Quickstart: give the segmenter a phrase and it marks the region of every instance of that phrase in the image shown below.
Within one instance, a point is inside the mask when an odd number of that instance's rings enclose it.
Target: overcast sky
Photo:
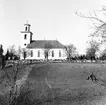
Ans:
[[[31,25],[31,30],[33,33],[33,39],[37,40],[50,39],[56,39],[60,41],[60,42],[64,44],[68,44],[73,43],[78,49],[79,53],[84,53],[85,48],[86,46],[86,42],[88,38],[88,37],[91,33],[92,28],[91,27],[91,22],[88,20],[84,19],[80,17],[75,14],[76,10],[80,11],[84,13],[89,13],[89,11],[100,9],[101,9],[101,6],[106,4],[106,0],[0,0],[0,44],[4,44],[3,45],[5,49],[9,46],[14,44],[15,45],[17,46],[21,44],[21,36],[20,31],[23,31],[23,27],[27,20]]]

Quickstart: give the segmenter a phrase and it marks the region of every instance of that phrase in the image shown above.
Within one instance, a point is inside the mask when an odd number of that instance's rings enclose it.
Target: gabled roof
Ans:
[[[45,48],[45,46],[50,45],[52,49],[53,48],[64,48],[64,45],[59,42],[60,41],[54,40],[34,40],[36,41],[32,41],[29,45],[28,43],[27,48]]]

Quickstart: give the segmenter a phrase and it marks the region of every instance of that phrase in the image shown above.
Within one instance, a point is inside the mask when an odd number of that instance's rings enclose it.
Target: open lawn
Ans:
[[[40,98],[42,99],[41,94],[49,96],[49,98],[52,97],[52,98],[44,103],[42,104],[45,105],[102,105],[100,104],[99,104],[104,97],[105,99],[106,91],[105,85],[106,71],[106,64],[100,64],[92,63],[94,64],[88,63],[46,63],[44,64],[35,64],[35,65],[30,72],[28,76],[28,80],[29,80],[32,82],[31,87],[33,90],[33,92],[32,92],[35,97],[39,99]],[[87,80],[88,76],[93,72],[95,74],[98,79],[98,81],[94,82],[91,80]],[[51,90],[48,86],[46,82],[51,86]],[[47,78],[47,81],[44,79]],[[104,80],[104,84],[103,81],[100,80]],[[51,99],[53,98],[54,100]],[[101,104],[104,105],[106,104]]]
[[[37,63],[39,64],[25,65],[21,65],[19,71],[18,77],[17,80],[23,79],[21,80],[26,80],[30,81],[30,84],[28,85],[32,91],[30,95],[31,95],[36,99],[35,101],[35,105],[105,105],[106,103],[106,64],[88,63]],[[0,83],[0,92],[5,91],[5,93],[8,88],[9,87],[5,87],[6,83],[4,81],[1,85]],[[88,78],[92,73],[96,76],[97,80],[97,81],[88,80]],[[6,71],[11,72],[12,68],[10,67],[11,68],[6,68],[3,70],[9,69]],[[30,69],[28,76],[25,76],[29,69]],[[2,71],[0,71],[0,75],[2,75]],[[27,83],[23,86],[27,87]],[[26,79],[24,79],[21,78],[26,77]]]

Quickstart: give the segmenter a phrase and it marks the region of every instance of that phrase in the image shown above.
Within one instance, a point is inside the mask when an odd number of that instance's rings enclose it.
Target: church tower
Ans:
[[[31,25],[27,23],[25,24],[24,25],[24,31],[21,31],[21,46],[22,48],[26,48],[28,44],[30,44],[32,40],[32,36],[33,34],[30,30]]]

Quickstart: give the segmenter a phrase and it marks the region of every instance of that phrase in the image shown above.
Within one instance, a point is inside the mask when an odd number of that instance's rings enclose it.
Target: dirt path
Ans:
[[[29,65],[27,68],[26,70],[25,68],[25,72],[22,77],[22,78],[17,80],[16,83],[18,91],[23,84],[24,84],[28,77],[29,72],[32,70],[33,65]],[[9,90],[10,92],[11,87],[8,86],[6,87],[2,90],[1,89],[0,94],[4,94],[8,92]]]
[[[29,67],[28,70],[27,70],[22,78],[16,81],[17,88],[20,89],[20,87],[24,84],[28,77],[28,75],[32,69],[33,65]]]

